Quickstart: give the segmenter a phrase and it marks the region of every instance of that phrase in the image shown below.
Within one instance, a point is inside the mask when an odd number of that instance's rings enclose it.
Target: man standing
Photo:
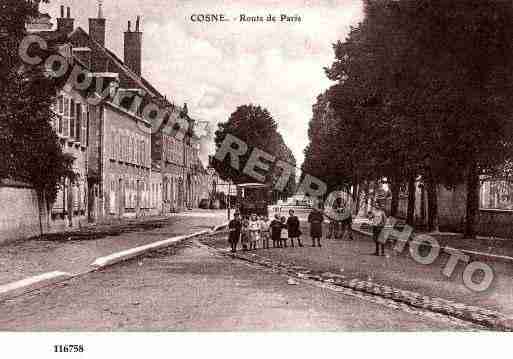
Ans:
[[[241,234],[242,224],[239,213],[235,213],[234,218],[234,219],[229,222],[229,242],[231,246],[231,253],[235,253]]]
[[[341,237],[343,240],[346,236],[347,233],[349,240],[353,240],[352,225],[353,221],[352,214],[352,209],[350,205],[348,205],[348,203],[344,201],[342,206],[341,209],[340,216],[341,222]]]
[[[369,219],[371,220],[373,239],[375,242],[376,250],[374,255],[380,256],[384,256],[385,247],[385,243],[380,240],[380,235],[384,229],[387,220],[386,215],[383,209],[383,205],[379,202],[374,209],[374,210],[369,213]]]
[[[288,236],[291,241],[291,246],[294,247],[294,239],[298,239],[297,240],[299,247],[303,247],[303,246],[300,239],[301,234],[300,227],[300,222],[297,216],[295,216],[294,211],[290,209],[289,213],[289,217],[287,221]]]
[[[310,233],[312,240],[312,247],[316,247],[316,241],[317,239],[318,246],[321,247],[321,243],[320,243],[322,236],[322,226],[324,219],[323,214],[316,208],[314,208],[308,217],[308,221],[310,224]]]

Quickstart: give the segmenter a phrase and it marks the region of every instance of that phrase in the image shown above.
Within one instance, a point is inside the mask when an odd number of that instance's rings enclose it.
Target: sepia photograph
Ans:
[[[509,0],[0,0],[0,341],[18,348],[31,341],[34,356],[121,357],[121,352],[94,354],[93,348],[105,347],[110,335],[129,358],[151,342],[156,350],[178,342],[202,356],[227,353],[209,348],[235,346],[229,355],[253,357],[338,355],[336,347],[366,346],[373,357],[394,350],[391,340],[415,334],[416,344],[454,336],[453,350],[460,339],[504,337],[513,327],[513,2]]]

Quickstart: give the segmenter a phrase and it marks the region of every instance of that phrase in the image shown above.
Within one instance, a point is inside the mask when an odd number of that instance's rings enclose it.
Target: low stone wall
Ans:
[[[36,236],[40,234],[38,205],[37,196],[34,190],[27,186],[19,183],[0,183],[0,244]]]

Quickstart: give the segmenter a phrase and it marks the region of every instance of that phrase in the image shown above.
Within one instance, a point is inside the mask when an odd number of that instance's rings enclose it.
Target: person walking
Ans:
[[[273,243],[273,248],[280,248],[281,246],[281,237],[282,225],[280,217],[278,214],[276,214],[274,220],[270,222],[272,223],[270,224],[271,230],[271,235]]]
[[[229,228],[229,243],[231,246],[231,253],[235,253],[237,249],[237,246],[241,236],[242,224],[239,213],[235,213],[234,215],[234,219],[230,220],[228,228]]]
[[[303,245],[300,238],[301,234],[302,234],[300,230],[300,222],[298,217],[294,214],[294,210],[290,210],[289,213],[289,218],[288,218],[286,223],[288,232],[288,236],[291,242],[291,247],[295,248],[294,247],[294,239],[296,239],[299,247],[303,247]]]
[[[324,219],[323,215],[319,209],[315,208],[310,213],[308,217],[308,221],[310,224],[310,234],[312,241],[312,247],[316,247],[316,240],[318,247],[322,247],[321,244],[322,233],[323,231],[322,227]]]
[[[385,256],[385,244],[380,239],[380,235],[384,229],[387,221],[386,215],[383,209],[383,204],[377,204],[373,211],[369,212],[369,219],[371,220],[373,239],[375,243],[376,249],[374,255],[379,256]]]

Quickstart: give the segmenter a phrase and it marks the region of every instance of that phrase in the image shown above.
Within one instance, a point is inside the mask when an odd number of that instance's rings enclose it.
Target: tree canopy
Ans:
[[[38,1],[18,0],[0,0],[0,58],[2,65],[0,69],[0,119],[0,177],[28,182],[51,203],[55,197],[62,177],[75,178],[72,169],[73,158],[63,153],[57,137],[50,124],[54,117],[51,106],[54,102],[59,86],[57,80],[46,77],[42,68],[29,66],[23,63],[18,53],[19,45],[26,34],[25,25],[30,19],[38,16]]]
[[[307,150],[305,168],[315,167],[316,163],[334,159],[340,183],[356,183],[366,180],[385,178],[398,188],[412,178],[421,178],[428,183],[452,186],[467,182],[469,197],[468,206],[475,208],[466,217],[471,225],[478,205],[476,177],[484,173],[496,173],[511,156],[512,135],[511,122],[513,110],[509,105],[513,97],[513,43],[513,6],[512,2],[487,0],[450,1],[436,0],[365,0],[364,4],[365,16],[363,22],[351,30],[346,40],[334,44],[335,61],[326,71],[327,76],[336,83],[324,95],[334,113],[335,120],[314,113],[310,126],[311,134],[321,134],[317,129],[326,126],[323,145],[315,150],[314,135]]]
[[[232,181],[235,183],[256,182],[255,179],[250,177],[243,173],[242,168],[244,168],[254,148],[264,151],[278,159],[283,161],[295,167],[296,161],[292,152],[285,143],[281,134],[279,133],[277,124],[267,109],[261,107],[261,106],[249,104],[240,106],[231,115],[227,122],[220,123],[215,134],[215,139],[216,147],[219,148],[228,134],[232,135],[244,142],[248,145],[248,152],[243,156],[241,156],[241,169],[239,170],[232,168],[228,158],[223,162],[213,159],[213,166],[220,175],[222,179]],[[273,167],[271,163],[271,170],[266,173],[262,173],[265,177],[265,183],[273,185],[280,174],[280,170]],[[292,176],[285,191],[288,195],[294,192],[295,182],[294,176]]]

